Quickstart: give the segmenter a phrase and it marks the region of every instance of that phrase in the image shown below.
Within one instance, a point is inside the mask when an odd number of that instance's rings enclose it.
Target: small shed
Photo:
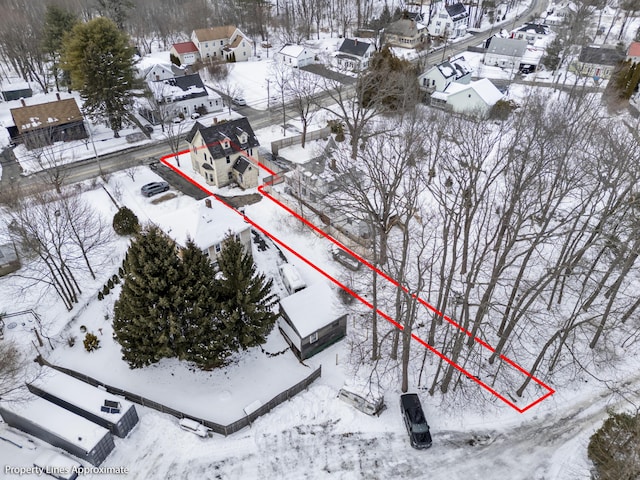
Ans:
[[[43,375],[33,383],[26,386],[31,392],[67,410],[83,417],[92,422],[110,430],[112,434],[124,439],[138,422],[138,415],[133,403],[49,367],[43,367]]]
[[[25,83],[8,84],[2,86],[2,96],[5,101],[9,101],[18,100],[22,98],[27,98],[32,97],[33,93],[31,88],[28,83],[24,82]]]
[[[21,263],[15,248],[13,244],[2,244],[0,247],[0,276],[4,276],[17,270],[21,268]]]
[[[343,338],[346,334],[347,315],[339,313],[334,307],[335,294],[326,283],[318,283],[285,298],[280,301],[280,316],[278,320],[279,329],[287,342],[300,360],[307,359]]]
[[[276,53],[275,57],[278,61],[295,68],[300,68],[313,63],[315,57],[314,52],[301,45],[287,44],[282,47],[280,51]]]
[[[0,404],[0,415],[7,424],[34,436],[44,441],[96,466],[100,465],[115,447],[112,434],[106,429],[82,417],[39,397],[34,396],[26,401],[8,403],[4,402]]]

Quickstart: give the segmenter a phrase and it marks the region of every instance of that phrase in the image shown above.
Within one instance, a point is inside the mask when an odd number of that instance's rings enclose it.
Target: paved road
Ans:
[[[135,166],[152,163],[160,157],[170,152],[168,145],[163,140],[153,144],[130,148],[126,150],[101,156],[97,159],[87,159],[72,163],[65,166],[64,184],[70,184],[97,177],[102,173],[111,173]],[[4,191],[10,188],[19,186],[22,191],[27,191],[34,186],[46,183],[48,172],[40,172],[24,177],[20,175],[21,169],[15,158],[11,149],[6,149],[0,153],[0,163],[4,169],[0,181],[0,190]],[[255,130],[283,121],[282,106],[274,106],[264,111],[257,110],[248,106],[235,108],[238,112],[248,117]],[[490,35],[491,31],[476,34],[471,38],[447,46],[444,54],[452,56],[466,51],[469,46],[476,46],[485,41]],[[192,190],[188,184],[176,174],[160,166],[157,171],[164,178],[177,188],[191,195],[203,195]],[[509,26],[514,28],[538,17],[544,6],[540,0],[534,0],[528,10]],[[443,50],[438,50],[420,58],[428,65],[439,63],[443,56]],[[332,102],[328,93],[324,92],[317,97],[319,105],[327,105]],[[296,115],[290,107],[285,109],[285,122]],[[351,83],[345,86],[344,95],[348,95],[355,86]]]

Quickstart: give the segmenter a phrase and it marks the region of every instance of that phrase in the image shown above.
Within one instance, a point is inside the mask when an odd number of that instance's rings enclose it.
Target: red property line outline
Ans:
[[[160,159],[163,164],[206,193],[212,196],[222,204],[242,217],[248,223],[264,234],[318,272],[357,299],[367,307],[373,309],[373,305],[365,299],[320,268],[277,237],[236,209],[178,168],[168,162],[170,158],[191,152],[187,149],[175,154],[166,155]],[[488,385],[440,352],[414,333],[411,333],[411,338],[423,346],[470,379],[475,382],[520,413],[527,411],[555,393],[555,391],[536,377],[532,375],[519,365],[504,355],[500,354],[499,358],[517,370],[548,392],[523,408],[519,407]],[[366,260],[345,246],[275,198],[263,190],[266,185],[260,185],[257,190],[260,194],[269,199],[319,234],[327,239],[397,287],[408,293],[408,289],[371,264]],[[452,325],[464,332],[467,336],[472,337],[471,333],[449,317],[445,315],[423,299],[412,293],[412,297],[428,309]],[[377,314],[402,331],[404,327],[387,314],[376,308]],[[493,353],[495,349],[478,337],[473,337],[474,341]],[[255,159],[251,158],[253,164],[258,166],[275,177],[276,173]],[[231,145],[239,151],[238,147]]]

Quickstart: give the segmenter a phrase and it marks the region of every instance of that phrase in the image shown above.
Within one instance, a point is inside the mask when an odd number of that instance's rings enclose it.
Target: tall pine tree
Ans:
[[[90,115],[101,115],[107,119],[114,133],[114,137],[118,137],[131,100],[134,79],[133,70],[133,58],[134,50],[130,45],[128,35],[117,28],[113,21],[103,17],[98,17],[85,23],[78,23],[69,34],[65,36],[63,43],[62,63],[64,70],[70,74],[72,88],[79,91],[84,101],[84,113]]]
[[[128,362],[131,368],[139,368],[156,362],[163,358],[174,357],[182,330],[176,306],[182,270],[175,243],[156,227],[152,226],[137,234],[128,251],[123,265],[124,273],[122,293],[115,304],[113,327],[116,340],[120,343],[124,360]]]
[[[179,307],[182,323],[182,335],[177,344],[177,358],[193,361],[201,368],[208,370],[222,365],[225,359],[231,352],[230,343],[220,318],[220,307],[216,287],[215,276],[216,272],[210,260],[192,240],[188,239],[185,247],[182,251],[182,266],[183,272],[178,296],[181,303]]]
[[[218,265],[221,275],[216,280],[216,289],[219,295],[222,309],[221,318],[232,341],[234,349],[245,349],[265,343],[278,315],[271,310],[278,299],[271,292],[272,280],[267,281],[264,274],[257,274],[255,265],[249,253],[245,251],[239,240],[229,235],[224,243],[222,250],[218,259]]]

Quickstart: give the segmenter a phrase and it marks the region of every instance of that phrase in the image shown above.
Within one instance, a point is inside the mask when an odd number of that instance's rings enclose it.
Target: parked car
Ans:
[[[141,187],[141,192],[143,196],[150,197],[163,192],[168,191],[170,187],[168,183],[162,181],[160,182],[152,182],[145,185]]]
[[[200,116],[200,114],[196,112],[195,112],[193,113],[192,113],[190,117],[192,118],[190,119],[198,119]]]
[[[238,106],[246,106],[247,104],[245,99],[241,97],[237,96],[232,98],[232,103]]]
[[[203,438],[208,437],[211,430],[207,427],[191,419],[186,418],[182,418],[179,422],[180,426],[183,430],[188,431],[197,435]]]
[[[80,463],[63,454],[45,448],[44,451],[34,460],[33,465],[43,470],[47,474],[59,480],[75,480],[78,476],[77,472],[82,466]]]
[[[432,438],[430,433],[430,429],[424,414],[418,395],[414,393],[400,395],[400,405],[402,416],[410,438],[411,447],[418,449],[425,449],[432,446]]]
[[[176,124],[180,123],[184,121],[184,118],[179,116],[177,116],[172,119],[172,121],[175,125]]]
[[[360,269],[362,265],[362,263],[350,254],[337,246],[332,244],[329,248],[331,253],[334,260],[352,271],[356,271]]]
[[[290,295],[295,293],[303,289],[307,286],[305,282],[298,271],[295,266],[287,263],[286,263],[279,266],[279,268],[283,283],[287,291]]]

